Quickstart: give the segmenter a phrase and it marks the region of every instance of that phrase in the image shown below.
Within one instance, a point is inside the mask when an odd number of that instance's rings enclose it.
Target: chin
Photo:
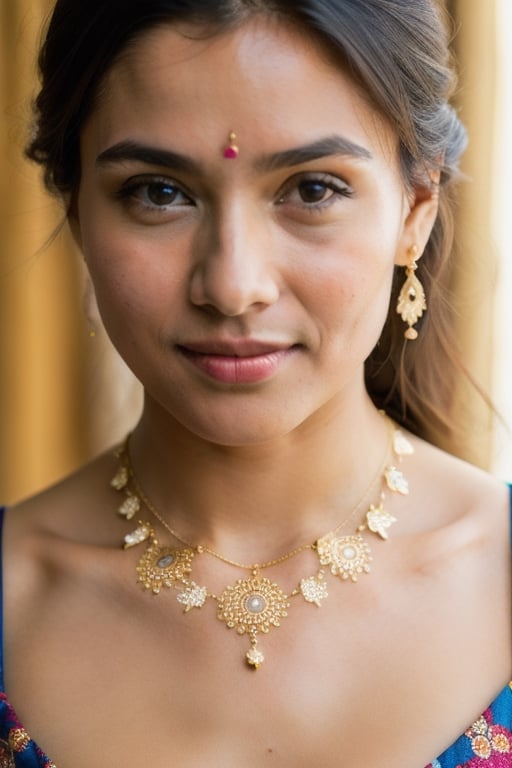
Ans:
[[[228,448],[238,448],[256,446],[284,438],[294,430],[300,424],[285,422],[280,423],[277,419],[266,418],[254,420],[240,418],[234,420],[230,423],[200,424],[182,424],[191,434],[200,439],[213,444]]]
[[[298,428],[309,415],[302,409],[294,409],[291,403],[282,404],[278,407],[262,403],[250,403],[246,401],[217,404],[204,403],[200,409],[184,408],[177,409],[171,408],[166,409],[174,425],[170,425],[170,429],[184,430],[191,438],[226,447],[247,447],[260,445],[284,438]]]

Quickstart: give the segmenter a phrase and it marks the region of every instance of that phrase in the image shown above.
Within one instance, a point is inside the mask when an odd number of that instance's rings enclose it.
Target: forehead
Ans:
[[[98,130],[107,142],[122,141],[128,133],[134,140],[143,140],[150,134],[153,141],[177,141],[187,146],[204,147],[234,130],[247,147],[268,143],[269,137],[282,139],[282,145],[300,143],[334,132],[351,134],[352,140],[377,145],[384,154],[396,154],[396,138],[392,130],[348,76],[340,62],[335,62],[332,52],[306,31],[279,18],[266,16],[254,16],[230,31],[209,35],[194,26],[162,24],[145,33],[127,48],[117,60],[106,77],[93,116]]]

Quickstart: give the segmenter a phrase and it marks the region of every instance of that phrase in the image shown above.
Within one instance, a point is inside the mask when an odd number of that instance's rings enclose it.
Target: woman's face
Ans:
[[[203,438],[225,445],[250,444],[281,436],[316,418],[321,423],[339,408],[352,408],[364,398],[363,363],[378,340],[387,312],[394,263],[405,263],[407,249],[416,241],[423,247],[436,211],[428,196],[416,201],[406,194],[398,169],[396,137],[390,127],[367,105],[349,79],[300,30],[260,16],[236,30],[210,39],[194,39],[190,31],[164,25],[141,38],[112,68],[82,135],[82,177],[72,224],[88,264],[105,326],[118,350],[142,382],[154,408]],[[236,132],[237,158],[224,158],[230,132]]]

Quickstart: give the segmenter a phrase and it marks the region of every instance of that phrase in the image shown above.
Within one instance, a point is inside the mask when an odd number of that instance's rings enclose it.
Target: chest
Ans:
[[[121,592],[114,601],[112,594],[79,582],[71,590],[58,587],[48,593],[48,605],[38,606],[37,633],[26,634],[8,654],[8,691],[30,733],[50,754],[60,768],[119,764],[167,766],[171,757],[187,768],[204,764],[212,768],[275,766],[281,768],[402,766],[425,765],[470,725],[509,679],[507,579],[495,580],[492,602],[489,587],[472,573],[446,568],[434,574],[424,571],[397,582],[396,573],[356,585],[332,584],[330,600],[320,607],[301,604],[259,641],[267,659],[258,671],[248,669],[243,659],[249,640],[219,622],[212,607],[184,614],[168,594],[154,596]]]

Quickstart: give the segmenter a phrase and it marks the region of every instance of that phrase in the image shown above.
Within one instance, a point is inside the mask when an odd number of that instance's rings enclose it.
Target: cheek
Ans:
[[[379,248],[366,248],[359,243],[353,247],[344,247],[333,253],[330,258],[323,260],[321,265],[309,271],[303,287],[307,287],[309,298],[314,304],[319,315],[330,319],[330,325],[337,320],[343,326],[361,324],[362,320],[375,318],[377,322],[384,322],[388,308],[394,265],[394,251],[386,254]]]
[[[129,326],[133,318],[143,326],[150,314],[157,323],[160,315],[162,320],[177,304],[185,276],[181,267],[182,261],[176,247],[169,251],[168,244],[145,238],[111,228],[91,227],[83,240],[83,250],[95,290],[99,308],[106,326],[125,323]]]
[[[311,274],[308,286],[310,299],[314,303],[318,326],[321,355],[324,362],[333,373],[337,381],[352,370],[359,370],[379,340],[388,312],[394,266],[394,254],[393,241],[386,244],[366,243],[354,239],[325,261],[322,267]]]

